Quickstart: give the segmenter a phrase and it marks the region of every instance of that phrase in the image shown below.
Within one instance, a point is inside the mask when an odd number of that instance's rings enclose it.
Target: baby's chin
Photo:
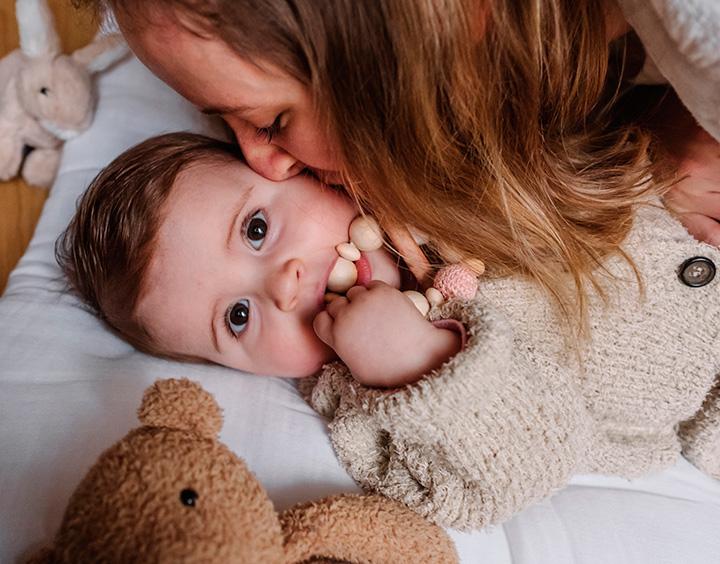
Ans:
[[[298,379],[315,375],[320,371],[323,365],[337,359],[335,352],[317,338],[317,343],[308,346],[306,350],[297,355],[278,353],[274,362],[261,362],[251,365],[234,363],[223,359],[215,359],[211,362],[239,371],[259,376],[271,376]]]

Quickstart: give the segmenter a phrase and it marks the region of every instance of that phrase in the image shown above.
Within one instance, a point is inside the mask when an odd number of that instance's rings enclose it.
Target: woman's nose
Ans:
[[[258,135],[253,127],[235,128],[236,138],[248,163],[254,171],[272,181],[281,181],[296,175],[305,167],[289,153],[277,145],[270,143],[263,137]]]
[[[299,300],[299,295],[300,279],[303,272],[303,266],[301,261],[297,259],[291,259],[281,265],[271,276],[268,285],[271,297],[274,302],[279,309],[286,312],[292,311],[297,307]]]

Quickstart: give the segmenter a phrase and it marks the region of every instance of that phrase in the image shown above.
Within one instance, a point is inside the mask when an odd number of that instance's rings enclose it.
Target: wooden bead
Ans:
[[[357,280],[357,270],[354,263],[341,257],[339,257],[329,276],[327,288],[330,292],[339,293],[344,293],[353,286]]]
[[[350,241],[361,251],[369,251],[376,250],[382,247],[383,241],[382,233],[376,221],[372,218],[368,216],[361,216],[354,219],[350,225],[349,230]]]
[[[420,293],[416,291],[406,291],[402,293],[407,296],[420,312],[424,317],[429,311],[430,305],[427,299]]]
[[[485,271],[485,266],[483,261],[479,259],[475,258],[470,258],[462,261],[468,268],[474,272],[476,276],[481,276]]]
[[[452,264],[461,262],[463,256],[451,247],[447,245],[441,243],[436,246],[438,251],[445,263]]]
[[[431,307],[436,307],[444,302],[444,298],[441,292],[437,288],[431,287],[426,290],[425,295]]]
[[[361,255],[361,251],[352,243],[342,243],[337,245],[336,249],[339,255],[343,258],[354,262],[360,259]]]

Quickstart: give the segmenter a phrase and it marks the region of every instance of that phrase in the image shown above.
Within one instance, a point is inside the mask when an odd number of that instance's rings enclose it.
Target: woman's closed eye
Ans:
[[[263,127],[257,128],[256,132],[259,137],[264,137],[269,144],[275,136],[279,134],[282,128],[281,123],[281,119],[283,115],[282,113],[277,115],[274,121],[270,125]]]
[[[247,216],[243,223],[242,228],[243,237],[254,250],[261,250],[268,233],[268,221],[263,210],[258,210]]]
[[[230,306],[227,310],[225,316],[225,325],[229,332],[231,337],[236,338],[243,332],[246,330],[250,319],[250,302],[246,299],[241,299]]]

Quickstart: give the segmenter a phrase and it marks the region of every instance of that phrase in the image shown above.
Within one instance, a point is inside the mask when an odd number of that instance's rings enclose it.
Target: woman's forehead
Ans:
[[[288,97],[298,86],[293,78],[274,66],[260,61],[249,61],[236,52],[220,38],[202,37],[187,30],[176,21],[169,20],[167,25],[137,26],[126,31],[126,40],[136,55],[152,72],[200,108],[214,109],[243,109],[266,106]]]

